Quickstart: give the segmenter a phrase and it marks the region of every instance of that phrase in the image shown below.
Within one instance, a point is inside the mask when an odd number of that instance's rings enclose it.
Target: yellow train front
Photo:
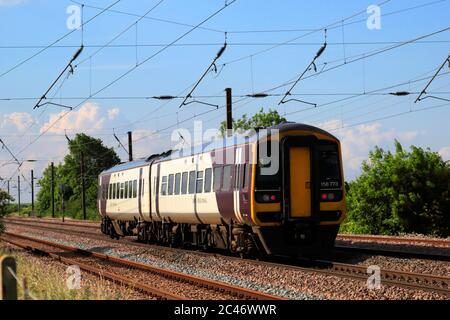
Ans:
[[[345,217],[345,191],[340,141],[329,133],[318,128],[306,125],[291,123],[276,127],[278,135],[268,134],[266,138],[258,140],[258,148],[266,143],[267,149],[271,149],[271,144],[275,143],[278,147],[280,163],[279,169],[274,175],[263,175],[262,171],[269,161],[265,161],[263,153],[257,151],[257,163],[254,167],[253,195],[251,210],[254,223],[252,230],[257,236],[267,254],[308,254],[318,255],[328,253],[333,247],[340,225]],[[267,145],[266,140],[272,140]]]

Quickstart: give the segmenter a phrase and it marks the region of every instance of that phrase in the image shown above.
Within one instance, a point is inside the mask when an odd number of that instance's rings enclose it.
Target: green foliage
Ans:
[[[260,128],[265,128],[280,124],[286,122],[286,119],[280,116],[276,110],[269,109],[269,112],[266,113],[262,107],[259,112],[255,114],[251,119],[245,114],[238,120],[233,119],[233,123],[232,125],[234,130],[239,131],[243,131]],[[220,131],[222,135],[225,135],[226,129],[226,121],[221,122]]]
[[[102,140],[93,138],[84,134],[77,134],[75,138],[69,142],[69,154],[65,156],[64,162],[55,167],[55,211],[60,217],[61,211],[62,196],[60,190],[61,185],[65,186],[64,200],[65,210],[65,215],[75,218],[80,218],[82,214],[81,205],[81,153],[84,153],[84,169],[86,192],[87,214],[89,219],[97,219],[96,206],[98,176],[102,171],[120,163],[120,160],[114,150],[103,146]],[[38,211],[42,214],[47,215],[51,213],[51,165],[44,170],[43,177],[39,181],[41,189],[37,195],[37,205]]]
[[[11,195],[7,192],[3,190],[0,189],[0,234],[4,232],[4,225],[1,219],[7,212],[7,207],[9,202],[14,201],[14,200]]]
[[[388,152],[378,147],[370,152],[368,161],[363,162],[361,176],[349,184],[347,197],[348,215],[342,227],[343,231],[358,233],[379,234],[419,233],[445,237],[450,236],[450,164],[443,161],[438,153],[412,146],[410,153],[404,150],[397,140],[395,153]]]

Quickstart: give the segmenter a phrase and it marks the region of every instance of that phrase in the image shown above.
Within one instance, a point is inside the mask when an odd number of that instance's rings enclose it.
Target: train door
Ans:
[[[309,146],[293,146],[289,148],[289,167],[290,175],[289,180],[290,188],[290,216],[293,218],[302,218],[311,216],[311,160],[311,150]]]
[[[317,206],[313,201],[316,196],[314,186],[315,186],[314,177],[313,147],[316,142],[316,137],[306,136],[304,137],[287,137],[282,143],[283,171],[283,211],[284,217],[288,220],[293,220],[313,218],[317,210]]]

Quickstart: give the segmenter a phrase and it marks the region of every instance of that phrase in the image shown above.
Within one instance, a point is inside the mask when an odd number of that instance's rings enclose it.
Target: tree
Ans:
[[[343,229],[350,232],[376,234],[421,233],[446,237],[450,235],[450,164],[442,159],[438,153],[412,146],[410,153],[404,150],[399,142],[395,141],[396,150],[394,154],[377,147],[369,154],[369,161],[362,162],[362,175],[350,184],[347,198],[348,214],[347,218],[343,225]]]
[[[255,114],[252,118],[248,118],[245,113],[241,118],[237,120],[233,119],[233,125],[232,123],[233,130],[238,131],[243,131],[253,129],[261,128],[265,128],[277,125],[286,122],[287,120],[279,115],[279,113],[275,110],[269,109],[269,112],[266,113],[262,107],[259,112]],[[226,121],[221,122],[220,131],[223,137],[225,134],[227,128]]]
[[[84,172],[86,191],[86,200],[87,206],[91,214],[95,214],[97,193],[98,176],[102,171],[120,163],[120,159],[112,148],[105,147],[100,139],[96,139],[84,134],[77,134],[75,138],[69,142],[69,153],[65,157],[63,163],[55,167],[55,196],[56,208],[60,207],[61,203],[60,186],[65,185],[65,199],[69,199],[66,205],[69,214],[75,217],[80,215],[81,203],[81,152],[84,156]],[[39,182],[41,189],[37,196],[38,206],[40,211],[48,211],[51,205],[51,168],[47,167],[44,172],[42,178]]]
[[[10,194],[3,190],[0,190],[0,234],[4,232],[4,225],[1,219],[6,213],[6,206],[7,206],[9,202],[14,201],[13,197]]]

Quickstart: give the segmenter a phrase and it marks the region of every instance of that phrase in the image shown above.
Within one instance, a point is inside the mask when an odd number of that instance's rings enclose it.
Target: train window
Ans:
[[[244,168],[244,170],[242,178],[242,187],[245,189],[249,188],[248,187],[249,182],[249,178],[250,166],[249,164],[245,164],[243,170]]]
[[[112,199],[112,184],[109,184],[109,188],[108,199]]]
[[[174,193],[175,195],[179,195],[180,194],[180,190],[181,174],[179,173],[175,175],[175,180]]]
[[[272,175],[266,174],[262,168],[270,168],[272,165],[272,149],[272,145],[271,141],[267,141],[267,155],[260,154],[260,147],[258,144],[258,163],[257,161],[255,188],[258,190],[280,190],[281,186],[281,170],[277,170],[277,173]]]
[[[224,166],[223,175],[222,191],[230,191],[231,185],[231,177],[232,179],[231,172],[231,165],[226,165],[228,166]]]
[[[115,199],[115,193],[116,187],[115,189],[115,184],[111,184],[111,188],[112,192],[110,196],[111,199]]]
[[[195,171],[191,171],[189,174],[189,194],[193,194],[195,193],[196,179],[196,173]]]
[[[130,200],[133,196],[133,183],[134,182],[130,181],[128,182],[129,186],[128,198],[130,198]]]
[[[197,172],[196,190],[196,193],[202,193],[203,191],[203,171],[198,171],[200,172]]]
[[[168,195],[173,195],[174,187],[174,176],[172,173],[170,176],[169,174],[168,183]]]
[[[185,195],[186,193],[187,195],[188,176],[188,172],[183,172],[182,177],[181,190],[181,194]]]
[[[221,189],[222,175],[223,171],[223,167],[218,167],[214,168],[214,191],[218,191]]]
[[[116,194],[115,192],[116,196],[116,200],[117,199],[121,198],[119,197],[120,189],[120,183],[116,183]]]
[[[236,167],[235,165],[235,173],[236,171],[235,177],[236,175],[235,182],[235,189],[240,189],[241,183],[240,184],[241,174],[241,165],[237,165]]]
[[[127,180],[124,184],[124,194],[123,198],[126,199],[128,198],[129,185]]]
[[[204,188],[204,192],[207,193],[211,192],[212,178],[212,169],[206,169],[205,172],[205,179],[204,177],[205,183]]]
[[[137,196],[137,180],[134,180],[133,183],[133,198],[136,198]]]
[[[164,196],[167,195],[167,176],[163,176],[165,177],[162,177],[161,190],[160,194]]]
[[[122,199],[124,198],[124,183],[120,183],[120,194],[119,198]]]
[[[339,161],[339,156],[337,148],[335,145],[323,145],[318,147],[318,156],[319,162],[318,166],[319,170],[319,180],[321,189],[327,189],[340,188],[341,186],[340,166]]]

